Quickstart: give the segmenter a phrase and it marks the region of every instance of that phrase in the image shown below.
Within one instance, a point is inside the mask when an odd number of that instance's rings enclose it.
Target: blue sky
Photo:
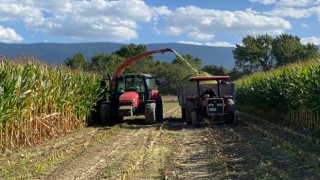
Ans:
[[[109,42],[142,44],[175,42],[201,45],[233,47],[237,44],[241,44],[242,38],[251,35],[268,34],[274,36],[284,33],[299,36],[303,44],[308,42],[320,45],[320,0],[145,0],[115,0],[111,1],[101,0],[0,0],[0,42],[9,43],[37,43],[41,42],[64,43],[93,42]]]

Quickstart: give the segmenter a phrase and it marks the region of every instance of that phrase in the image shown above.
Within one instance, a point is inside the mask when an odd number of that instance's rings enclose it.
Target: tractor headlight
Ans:
[[[226,104],[230,106],[233,105],[234,105],[234,101],[231,99],[227,99],[226,102]]]

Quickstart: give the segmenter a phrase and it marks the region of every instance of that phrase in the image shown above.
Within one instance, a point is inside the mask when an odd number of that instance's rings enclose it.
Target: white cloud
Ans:
[[[227,42],[215,42],[213,43],[205,43],[205,45],[210,46],[227,47],[235,47],[235,45],[233,44],[231,44]]]
[[[314,37],[302,38],[301,39],[301,43],[303,44],[312,43],[318,45],[320,45],[320,37],[316,37],[312,36]]]
[[[268,5],[275,4],[276,6],[295,7],[304,7],[309,6],[318,5],[320,4],[320,0],[249,0],[250,2],[263,4],[264,5]]]
[[[84,41],[88,40],[101,41],[120,41],[133,39],[138,37],[137,30],[139,27],[137,22],[151,22],[154,12],[158,15],[166,14],[170,14],[170,11],[166,7],[152,8],[145,4],[145,2],[141,0],[120,0],[116,1],[94,0],[87,1],[77,0],[68,0],[64,1],[58,0],[43,1],[27,0],[22,2],[21,0],[9,0],[1,2],[5,0],[0,0],[0,21],[19,21],[24,22],[25,27],[30,31],[42,32],[46,35],[53,37],[71,37],[71,38]]]
[[[250,0],[250,2],[256,3],[260,3],[266,5],[273,4],[277,2],[276,0]]]
[[[0,0],[0,21],[14,21],[18,19],[22,19],[32,17],[41,17],[42,15],[41,11],[39,9],[29,6],[25,4],[18,3],[2,2]]]
[[[178,43],[184,44],[197,45],[202,45],[202,43],[190,41],[178,41]]]
[[[6,28],[0,25],[0,42],[9,43],[21,42],[23,39],[20,35],[16,33],[14,29],[8,28]]]
[[[320,4],[320,0],[279,0],[279,3],[278,1],[277,6],[281,6],[294,7],[302,7],[309,6],[318,5]]]
[[[284,17],[286,17],[297,18],[297,19],[309,17],[313,15],[319,16],[318,17],[319,20],[320,18],[320,6],[313,6],[315,7],[303,8],[283,7],[279,7],[272,10],[268,12],[264,12],[263,14],[271,16]]]
[[[181,7],[173,11],[172,15],[168,16],[165,20],[164,26],[158,31],[158,33],[167,34],[170,32],[174,33],[173,35],[189,34],[189,37],[196,39],[200,39],[198,35],[207,35],[207,39],[213,38],[215,33],[222,33],[245,34],[251,34],[253,33],[262,34],[266,33],[271,34],[278,34],[282,33],[286,30],[292,28],[290,23],[282,18],[260,15],[256,12],[249,9],[246,11],[237,11],[233,12],[229,11],[224,11],[209,9],[203,9],[198,7],[192,6],[186,7]],[[174,29],[177,31],[172,31]]]
[[[218,47],[234,47],[236,46],[227,42],[215,42],[211,43],[209,42],[203,43],[191,41],[178,41],[178,43],[184,44],[199,45],[213,46]]]
[[[187,35],[193,39],[200,40],[209,40],[214,38],[214,35],[212,34],[206,34],[196,31],[192,32],[191,32]]]

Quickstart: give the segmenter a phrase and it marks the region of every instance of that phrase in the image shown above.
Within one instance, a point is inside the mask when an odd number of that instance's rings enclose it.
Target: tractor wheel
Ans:
[[[237,114],[234,114],[233,126],[238,126],[239,124],[239,120]]]
[[[117,116],[113,118],[116,120],[116,123],[123,123],[124,121],[124,117],[120,116]]]
[[[185,118],[187,125],[192,125],[192,116],[191,114],[193,110],[194,112],[194,104],[191,102],[187,102],[187,105],[185,109]]]
[[[147,104],[146,102],[145,109],[145,120],[147,124],[154,124],[156,121],[156,103],[152,102],[148,102]]]
[[[163,107],[162,98],[160,94],[159,93],[156,101],[156,121],[158,121],[158,122],[163,120]]]
[[[101,104],[100,115],[101,124],[103,125],[107,125],[111,124],[111,107],[110,102],[105,102],[107,103],[103,103]]]
[[[97,124],[96,121],[96,113],[93,109],[90,114],[86,116],[86,122],[88,126],[92,126],[96,124]]]
[[[181,108],[182,118],[184,120],[186,120],[186,108]]]
[[[197,115],[196,111],[192,111],[191,114],[192,125],[195,126],[199,125],[198,124]]]
[[[235,125],[235,126],[239,124],[238,119],[235,114],[236,113],[231,112],[233,113],[226,114],[225,124],[226,123],[227,124],[231,124]]]

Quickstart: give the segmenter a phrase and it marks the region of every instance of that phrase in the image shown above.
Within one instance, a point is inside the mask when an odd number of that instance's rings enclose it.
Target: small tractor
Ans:
[[[118,123],[123,121],[124,117],[128,116],[139,115],[145,115],[145,123],[152,124],[163,119],[163,111],[162,98],[160,93],[157,89],[157,86],[160,85],[160,80],[154,76],[149,74],[136,73],[126,74],[121,74],[125,67],[126,67],[133,62],[156,53],[162,53],[166,52],[173,51],[172,49],[161,49],[159,50],[149,51],[132,57],[126,60],[115,72],[113,76],[101,81],[101,87],[105,90],[102,95],[104,97],[97,102],[96,110],[99,115],[100,122],[104,125]]]
[[[188,81],[197,83],[193,84],[184,85],[179,87],[177,92],[180,105],[182,109],[182,118],[186,120],[187,124],[197,126],[202,118],[206,118],[212,120],[210,121],[216,122],[224,120],[225,123],[229,124],[238,125],[238,120],[235,113],[236,112],[235,103],[235,87],[234,83],[228,83],[225,81],[231,77],[228,76],[200,76],[196,77],[190,77]]]

